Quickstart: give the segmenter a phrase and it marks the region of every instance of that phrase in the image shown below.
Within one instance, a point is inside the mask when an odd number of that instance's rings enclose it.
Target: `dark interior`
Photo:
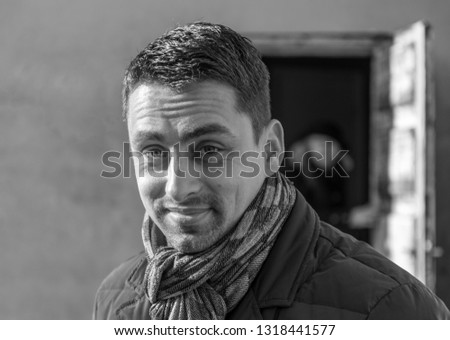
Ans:
[[[301,179],[292,180],[324,220],[366,242],[370,242],[370,234],[368,229],[354,229],[347,224],[345,216],[353,207],[367,203],[368,199],[369,127],[370,99],[370,57],[354,58],[266,57],[262,58],[270,70],[271,107],[273,117],[281,121],[285,130],[285,141],[286,149],[296,141],[312,133],[321,133],[329,135],[340,141],[343,148],[349,150],[348,154],[353,160],[354,166],[347,179],[336,176],[330,179],[323,176],[304,184]],[[331,195],[337,195],[338,204],[329,204]],[[344,217],[336,219],[336,214]]]

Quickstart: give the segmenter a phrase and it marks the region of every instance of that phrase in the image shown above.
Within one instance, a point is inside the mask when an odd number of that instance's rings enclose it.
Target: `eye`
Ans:
[[[222,148],[213,144],[204,144],[204,145],[200,147],[198,153],[199,151],[200,157],[195,159],[197,160],[196,161],[203,166],[208,166],[210,165],[216,167],[222,165],[224,161],[224,155],[223,155],[225,150]]]
[[[143,151],[144,156],[150,160],[155,160],[165,158],[167,155],[168,157],[168,152],[159,147],[150,147],[152,148],[148,148]]]
[[[217,147],[212,145],[205,145],[200,148],[201,155],[212,155],[219,152],[221,150]]]

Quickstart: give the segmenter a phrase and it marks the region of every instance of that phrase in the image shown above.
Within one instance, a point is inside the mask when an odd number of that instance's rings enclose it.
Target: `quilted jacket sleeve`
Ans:
[[[407,283],[398,286],[382,297],[375,305],[369,314],[368,319],[413,320],[442,319],[450,319],[450,312],[442,301],[427,288],[421,284],[413,283]]]

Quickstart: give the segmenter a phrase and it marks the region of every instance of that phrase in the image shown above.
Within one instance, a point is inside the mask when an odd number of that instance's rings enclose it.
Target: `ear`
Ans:
[[[281,166],[283,159],[285,149],[284,144],[284,131],[281,123],[277,119],[272,119],[269,123],[264,130],[264,136],[263,140],[264,144],[265,158],[266,156],[265,163],[267,168],[266,173],[270,175],[278,171]]]

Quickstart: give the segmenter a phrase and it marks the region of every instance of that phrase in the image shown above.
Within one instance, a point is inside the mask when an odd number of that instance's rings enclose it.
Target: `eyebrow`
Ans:
[[[138,145],[142,143],[147,140],[155,140],[162,143],[165,140],[164,135],[158,132],[154,132],[145,130],[142,130],[137,132],[132,140]]]
[[[180,141],[182,143],[198,138],[205,135],[212,134],[217,134],[226,135],[235,140],[236,136],[228,128],[222,125],[215,123],[204,125],[191,129],[186,130],[181,132]],[[146,140],[155,140],[162,143],[165,141],[165,137],[163,133],[143,130],[137,132],[135,138],[133,138],[138,145]]]
[[[205,135],[212,134],[218,134],[227,135],[232,138],[236,138],[236,136],[226,127],[222,125],[215,123],[204,125],[193,129],[182,132],[180,139],[181,142],[184,142],[198,138]]]

